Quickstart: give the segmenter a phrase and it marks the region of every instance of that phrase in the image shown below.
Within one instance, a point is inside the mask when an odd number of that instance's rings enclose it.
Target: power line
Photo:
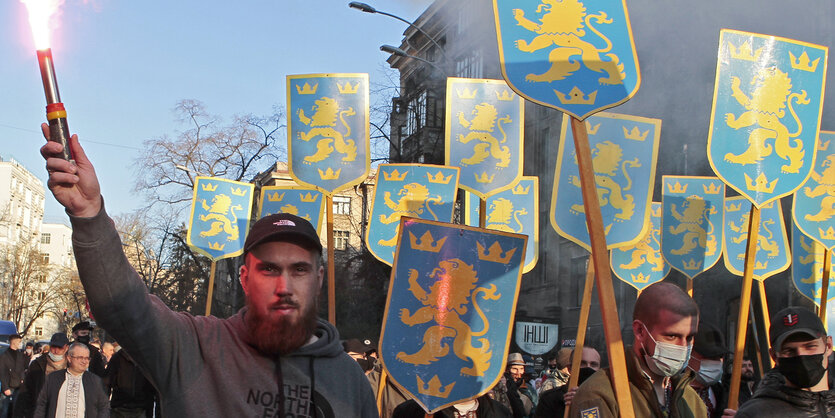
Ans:
[[[83,142],[92,144],[108,146],[126,149],[138,150],[142,150],[142,148],[121,144],[116,144],[98,141],[93,140],[85,138]],[[41,132],[37,130],[29,129],[0,123],[0,127],[3,127],[16,130],[38,134],[41,134]]]

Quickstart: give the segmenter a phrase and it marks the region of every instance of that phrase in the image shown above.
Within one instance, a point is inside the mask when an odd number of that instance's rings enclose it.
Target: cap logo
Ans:
[[[793,326],[797,324],[798,322],[798,315],[789,313],[791,314],[787,314],[783,319],[783,322],[785,326]]]
[[[296,226],[296,225],[293,221],[289,220],[279,220],[279,221],[272,223],[276,226]]]

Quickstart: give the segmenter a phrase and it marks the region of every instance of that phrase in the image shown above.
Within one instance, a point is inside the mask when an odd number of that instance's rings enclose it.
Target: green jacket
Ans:
[[[614,418],[619,417],[619,409],[609,377],[609,369],[601,369],[582,384],[575,396],[570,408],[570,417],[577,417]],[[627,372],[635,417],[665,417],[658,404],[657,399],[651,383],[642,370],[638,359],[633,352],[631,347],[627,347],[626,360]],[[707,409],[695,390],[690,387],[689,383],[693,377],[693,372],[688,370],[672,379],[673,391],[671,402],[672,406],[669,417],[675,418],[707,417]]]

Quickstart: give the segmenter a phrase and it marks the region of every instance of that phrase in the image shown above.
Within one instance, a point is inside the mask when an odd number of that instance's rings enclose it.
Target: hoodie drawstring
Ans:
[[[278,414],[279,418],[285,418],[285,400],[282,368],[281,367],[281,359],[279,356],[275,356],[276,372],[276,378],[278,386],[279,406],[278,410]]]
[[[314,357],[310,356],[309,359],[309,369],[311,384],[310,400],[311,400],[312,417],[317,417],[317,410],[315,400],[315,371],[313,363],[314,363]]]

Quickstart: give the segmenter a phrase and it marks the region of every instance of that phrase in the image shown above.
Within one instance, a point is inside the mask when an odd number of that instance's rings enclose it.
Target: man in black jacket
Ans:
[[[50,349],[31,363],[24,378],[22,387],[17,395],[14,405],[14,412],[13,416],[16,418],[30,418],[34,416],[37,399],[47,377],[50,373],[66,369],[67,365],[66,353],[68,349],[69,341],[66,335],[62,333],[55,333],[50,340]]]
[[[0,387],[2,407],[0,409],[0,418],[6,418],[10,416],[12,412],[12,405],[19,388],[22,383],[25,370],[28,364],[25,353],[20,350],[20,345],[23,338],[19,335],[14,334],[9,336],[9,346],[7,350],[0,355]]]
[[[789,307],[777,313],[772,319],[769,334],[771,345],[770,353],[776,364],[776,369],[764,378],[754,397],[739,409],[736,416],[741,418],[752,417],[814,417],[835,415],[835,392],[831,389],[828,377],[829,357],[832,353],[832,339],[828,336],[820,318],[813,311],[800,307]]]
[[[38,397],[36,410],[34,414],[35,418],[54,418],[58,416],[66,418],[104,418],[109,417],[109,403],[101,379],[87,370],[90,359],[90,350],[83,343],[73,343],[68,350],[68,365],[67,369],[53,373],[46,378],[46,382]]]
[[[704,402],[708,410],[708,418],[721,418],[727,405],[727,393],[721,381],[724,370],[724,359],[728,351],[725,344],[724,336],[718,328],[704,321],[700,321],[693,345],[692,352],[688,367],[696,374],[690,384],[696,391]]]
[[[112,418],[153,418],[154,404],[156,397],[156,392],[153,386],[141,372],[125,349],[122,349],[114,354],[108,364],[104,381],[107,392],[111,395],[110,405]]]

